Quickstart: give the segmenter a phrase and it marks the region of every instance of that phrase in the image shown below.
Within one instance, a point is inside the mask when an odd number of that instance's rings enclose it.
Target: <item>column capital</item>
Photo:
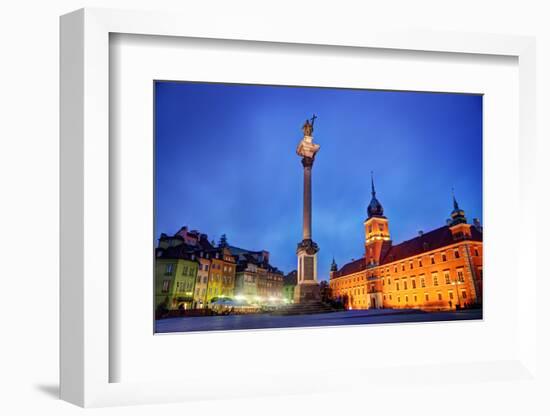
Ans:
[[[312,168],[314,162],[314,158],[312,157],[307,157],[307,156],[302,158],[302,164],[304,168]]]
[[[311,239],[303,239],[297,246],[297,253],[304,252],[305,252],[309,255],[313,255],[319,251],[319,248],[317,244]]]

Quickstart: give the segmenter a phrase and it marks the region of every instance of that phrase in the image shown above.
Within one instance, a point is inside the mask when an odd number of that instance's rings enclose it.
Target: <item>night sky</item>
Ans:
[[[364,222],[370,197],[370,172],[374,171],[377,197],[383,206],[394,245],[414,237],[420,229],[426,232],[444,225],[452,209],[452,188],[470,223],[474,217],[482,219],[482,97],[477,95],[219,84],[157,82],[155,86],[156,112],[156,238],[162,233],[173,234],[183,225],[199,230],[218,242],[222,233],[226,233],[229,244],[252,250],[268,250],[271,254],[271,263],[286,273],[296,268],[296,245],[301,239],[303,169],[295,150],[303,135],[301,129],[306,118],[317,113],[313,140],[321,145],[313,169],[313,238],[320,248],[318,255],[320,280],[327,279],[333,255],[339,267],[363,254]]]

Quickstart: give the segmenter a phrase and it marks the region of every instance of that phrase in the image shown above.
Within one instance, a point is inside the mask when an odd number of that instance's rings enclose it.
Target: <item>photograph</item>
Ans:
[[[483,320],[483,94],[456,93],[154,80],[154,94],[154,277],[154,333],[172,333],[452,321]]]

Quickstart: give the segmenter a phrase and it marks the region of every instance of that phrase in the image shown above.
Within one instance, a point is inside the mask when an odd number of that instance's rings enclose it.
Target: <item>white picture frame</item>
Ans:
[[[109,277],[111,264],[109,257],[110,197],[109,116],[109,36],[113,33],[292,44],[419,51],[460,54],[504,55],[518,58],[519,71],[520,207],[519,223],[523,232],[516,242],[518,259],[526,286],[532,289],[536,287],[537,274],[531,242],[536,240],[537,219],[526,210],[536,202],[533,179],[535,166],[535,43],[534,38],[504,35],[382,31],[362,28],[332,33],[314,26],[306,30],[289,27],[282,31],[275,25],[251,23],[236,30],[231,22],[217,21],[215,25],[205,26],[202,21],[175,14],[99,9],[83,9],[61,17],[61,315],[60,357],[61,361],[61,398],[83,407],[181,401],[214,397],[234,397],[319,391],[335,391],[372,386],[372,380],[388,380],[392,377],[403,377],[405,387],[418,381],[431,383],[444,371],[457,372],[457,363],[443,361],[438,365],[420,365],[413,369],[371,368],[371,380],[356,375],[327,386],[317,374],[306,374],[291,381],[282,374],[269,374],[270,383],[251,383],[236,387],[210,390],[186,389],[176,382],[111,382],[110,365],[119,358],[110,348],[110,312],[111,305]],[[517,355],[497,362],[476,362],[460,366],[474,375],[471,383],[498,379],[499,375],[508,380],[537,382],[536,338],[536,291],[518,288],[518,318],[522,322],[518,335]]]

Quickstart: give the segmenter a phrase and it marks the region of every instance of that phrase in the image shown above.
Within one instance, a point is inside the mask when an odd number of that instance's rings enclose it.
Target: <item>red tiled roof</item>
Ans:
[[[448,226],[444,226],[423,234],[412,239],[390,247],[383,254],[380,265],[386,264],[419,255],[422,253],[442,248],[457,242],[453,237],[451,232]],[[364,257],[346,264],[333,274],[335,278],[355,273],[360,271],[365,270],[366,266]],[[470,225],[471,235],[470,241],[482,241],[482,233],[474,226]]]
[[[403,242],[390,248],[380,262],[381,265],[389,263],[418,255],[424,252],[435,250],[452,244],[458,242],[453,237],[451,232],[448,226],[444,226],[423,234],[412,239]],[[474,226],[470,226],[472,237],[467,240],[482,241],[482,234]]]
[[[365,263],[365,258],[363,257],[361,258],[353,261],[346,264],[340,269],[336,272],[334,274],[334,278],[338,277],[355,273],[364,270],[366,266]]]

